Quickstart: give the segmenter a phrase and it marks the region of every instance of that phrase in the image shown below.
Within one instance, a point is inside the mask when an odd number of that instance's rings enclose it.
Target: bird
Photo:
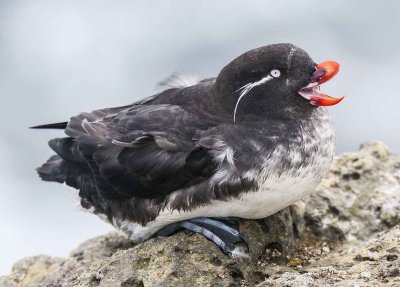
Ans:
[[[65,136],[49,140],[49,146],[56,153],[36,171],[42,180],[63,183],[78,190],[81,206],[124,233],[135,242],[142,242],[156,236],[169,236],[181,231],[200,234],[216,244],[222,252],[232,257],[245,254],[238,246],[248,241],[238,228],[238,219],[261,219],[273,214],[311,193],[327,172],[334,156],[335,134],[332,122],[326,107],[339,103],[343,98],[330,97],[320,91],[320,85],[337,74],[340,66],[334,60],[316,64],[306,51],[290,43],[276,43],[253,49],[242,54],[223,67],[216,77],[195,81],[174,75],[159,83],[162,91],[129,105],[86,112],[71,117],[69,121],[31,127],[37,129],[64,129]]]

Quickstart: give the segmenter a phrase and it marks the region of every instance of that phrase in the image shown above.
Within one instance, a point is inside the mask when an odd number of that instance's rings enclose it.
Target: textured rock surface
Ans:
[[[332,240],[336,239],[353,241],[367,239],[374,232],[381,231],[400,223],[400,156],[392,155],[383,143],[373,142],[360,147],[360,152],[346,154],[336,159],[333,163],[329,173],[317,189],[315,193],[294,206],[301,205],[301,209],[297,207],[294,216],[300,234],[306,226],[311,229],[314,234],[321,235]]]
[[[249,257],[232,259],[222,254],[216,246],[200,236],[180,233],[168,238],[155,238],[136,246],[120,234],[112,233],[89,240],[72,252],[68,258],[55,258],[44,256],[25,258],[15,264],[11,275],[0,278],[0,287],[29,286],[81,286],[85,287],[118,286],[124,287],[145,286],[400,286],[400,172],[400,157],[391,154],[382,143],[370,143],[361,147],[359,152],[346,154],[336,159],[330,171],[315,194],[268,218],[260,220],[241,220],[241,232],[247,236],[250,244]]]

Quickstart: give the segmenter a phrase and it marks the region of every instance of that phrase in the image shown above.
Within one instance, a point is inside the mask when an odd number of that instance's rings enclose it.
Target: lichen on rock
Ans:
[[[153,238],[141,244],[135,244],[116,232],[107,234],[87,241],[71,252],[67,258],[55,258],[47,256],[36,256],[23,259],[15,264],[9,276],[0,277],[0,287],[46,287],[73,286],[88,287],[207,286],[297,286],[400,286],[400,157],[391,153],[385,145],[379,142],[373,142],[362,146],[358,152],[345,154],[335,159],[330,171],[314,194],[265,219],[255,220],[241,220],[240,229],[249,241],[249,258],[230,258],[222,253],[213,243],[198,235],[188,235],[182,232],[167,238]]]

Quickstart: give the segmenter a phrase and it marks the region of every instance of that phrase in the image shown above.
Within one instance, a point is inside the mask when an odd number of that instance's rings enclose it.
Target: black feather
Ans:
[[[67,126],[68,122],[59,122],[61,123],[56,123],[41,125],[30,127],[32,129],[65,129]]]

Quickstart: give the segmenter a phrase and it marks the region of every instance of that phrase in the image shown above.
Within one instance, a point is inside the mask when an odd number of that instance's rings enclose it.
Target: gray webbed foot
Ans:
[[[226,254],[233,257],[244,255],[235,245],[238,244],[244,244],[248,251],[248,244],[244,237],[240,233],[237,229],[239,224],[238,218],[213,218],[201,217],[174,223],[167,226],[158,231],[154,236],[169,236],[180,231],[186,230],[190,232],[197,233],[202,235],[214,243]]]

